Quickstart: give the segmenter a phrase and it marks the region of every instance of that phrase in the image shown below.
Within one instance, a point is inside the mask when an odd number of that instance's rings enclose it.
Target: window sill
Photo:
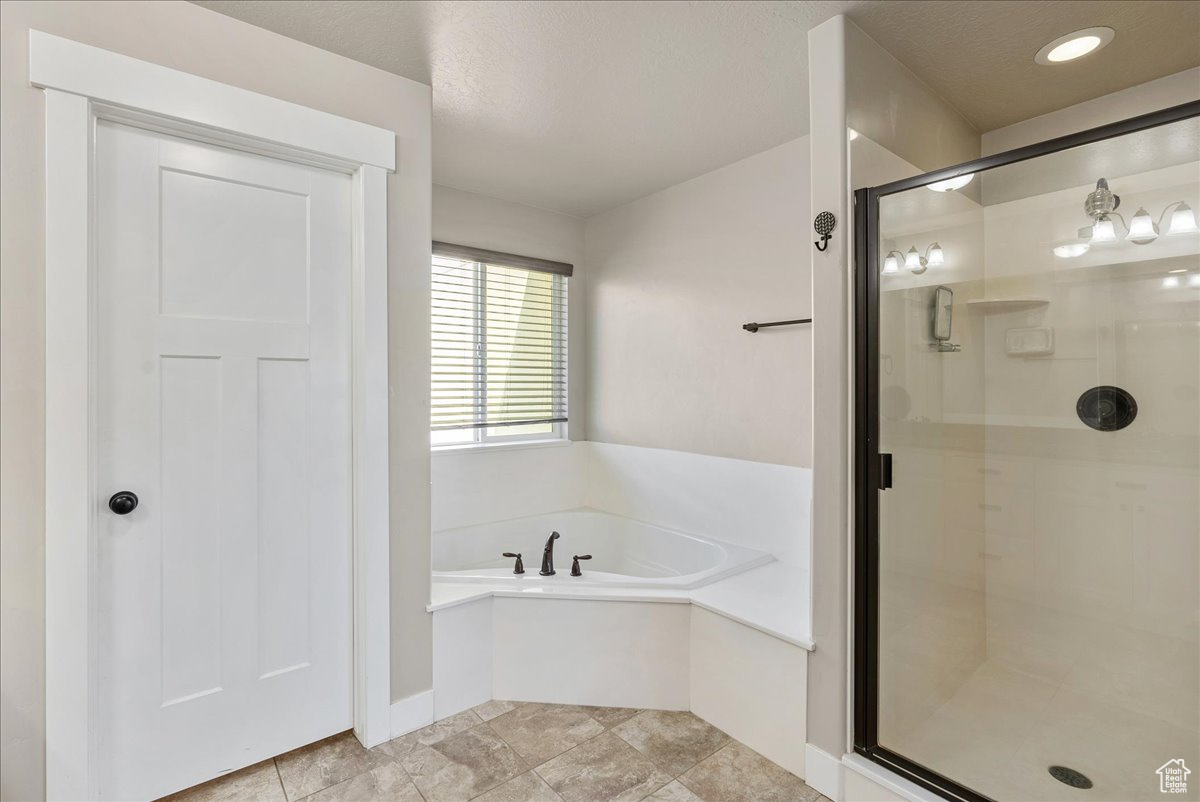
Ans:
[[[564,447],[571,445],[573,441],[563,438],[516,441],[510,442],[467,444],[432,447],[430,451],[432,457],[443,455],[454,455],[472,453],[489,453],[503,451]]]

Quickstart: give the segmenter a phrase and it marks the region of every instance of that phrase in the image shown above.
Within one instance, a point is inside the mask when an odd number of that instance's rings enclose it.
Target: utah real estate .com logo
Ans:
[[[1191,772],[1184,763],[1183,759],[1174,759],[1165,764],[1157,770],[1160,780],[1160,792],[1170,794],[1181,794],[1187,792],[1187,777]]]

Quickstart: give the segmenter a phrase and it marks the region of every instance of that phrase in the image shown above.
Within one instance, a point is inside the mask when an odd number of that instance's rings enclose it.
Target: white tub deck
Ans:
[[[433,612],[490,597],[672,603],[692,604],[810,651],[814,649],[809,624],[809,606],[808,579],[805,570],[773,561],[698,588],[649,588],[616,584],[573,585],[566,582],[541,582],[522,587],[509,582],[457,582],[436,577],[432,586],[432,599],[426,610]]]

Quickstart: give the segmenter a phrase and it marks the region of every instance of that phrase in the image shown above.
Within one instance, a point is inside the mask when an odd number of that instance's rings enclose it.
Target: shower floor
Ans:
[[[1008,655],[990,657],[925,721],[897,743],[883,744],[1000,802],[1058,802],[1062,800],[1094,800],[1098,802],[1140,802],[1144,800],[1200,800],[1200,732],[1197,728],[1196,643],[1156,636],[1140,650],[1114,640],[1106,655],[1102,648],[1053,667],[1054,680],[1025,671],[1019,648]],[[1160,794],[1157,768],[1179,757],[1193,770],[1188,794]],[[1051,765],[1067,766],[1086,775],[1095,785],[1086,790],[1066,786],[1047,773]]]

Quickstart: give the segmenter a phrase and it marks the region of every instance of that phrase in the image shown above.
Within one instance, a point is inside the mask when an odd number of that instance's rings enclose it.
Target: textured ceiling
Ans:
[[[984,131],[1200,64],[1200,2],[948,2],[840,0],[821,2],[449,2],[327,2],[304,0],[195,0],[200,5],[434,87],[434,182],[580,216],[598,213],[807,133],[807,31],[835,14],[845,13]],[[1095,25],[1114,26],[1118,37],[1104,50],[1075,64],[1043,68],[1032,61],[1037,48],[1064,32]]]
[[[939,0],[909,0],[905,2],[875,2],[848,14],[859,26],[968,119],[982,133],[1200,65],[1200,3],[1195,0],[1057,0],[1049,3],[1026,0],[989,0],[985,2],[943,2]],[[1094,26],[1112,27],[1117,33],[1110,45],[1077,61],[1050,66],[1036,64],[1033,57],[1043,45],[1067,33]]]
[[[433,86],[433,172],[436,183],[586,217],[803,135],[807,130],[807,31],[818,23],[852,6],[855,2],[302,2],[200,0],[199,5]]]

